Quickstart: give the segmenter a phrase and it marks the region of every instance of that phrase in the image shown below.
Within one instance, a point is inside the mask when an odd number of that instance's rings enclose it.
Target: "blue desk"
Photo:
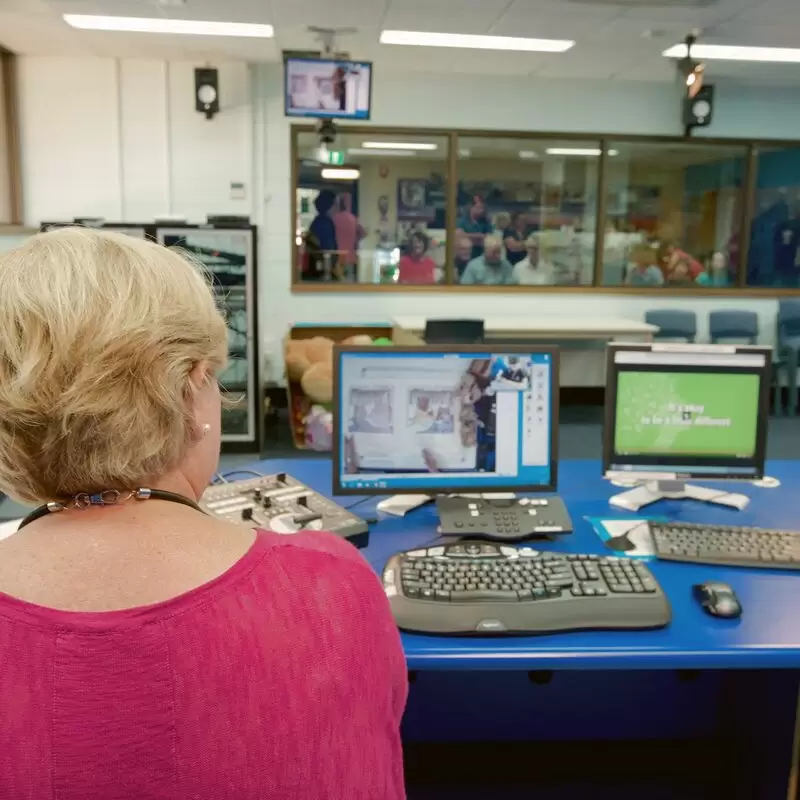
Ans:
[[[565,680],[573,693],[588,680],[587,671],[605,676],[587,701],[598,710],[607,700],[599,692],[617,693],[603,714],[614,714],[622,691],[634,699],[641,692],[660,731],[672,724],[684,728],[692,721],[692,735],[705,735],[722,725],[733,731],[738,725],[752,730],[754,754],[759,745],[754,741],[767,729],[780,738],[780,744],[770,743],[765,761],[782,776],[772,783],[763,774],[758,777],[759,793],[739,797],[788,797],[784,770],[793,770],[796,792],[798,735],[795,725],[800,671],[800,573],[750,570],[654,562],[650,565],[670,600],[674,617],[669,627],[656,631],[567,633],[547,636],[491,639],[438,637],[402,634],[409,669],[427,675],[432,671],[447,672],[447,692],[456,692],[455,686],[481,679],[497,695],[499,687],[518,680],[510,675],[498,684],[497,670],[523,674],[548,670],[585,672]],[[751,496],[751,504],[745,512],[685,501],[662,502],[644,510],[647,515],[679,520],[800,528],[800,462],[776,462],[769,465],[769,473],[783,482],[779,489],[735,488]],[[567,504],[575,526],[575,534],[537,547],[559,551],[604,552],[586,517],[626,517],[608,505],[609,497],[620,490],[601,480],[598,461],[567,461],[560,464],[559,492]],[[381,517],[371,530],[370,546],[362,552],[378,572],[393,552],[424,545],[437,540],[435,508],[429,506],[413,511],[405,518]],[[730,583],[740,598],[745,613],[736,621],[714,619],[703,612],[691,597],[691,585],[712,578]],[[331,463],[324,459],[264,461],[253,466],[263,472],[287,471],[322,494],[331,495]],[[730,673],[719,680],[696,684],[693,690],[669,693],[659,682],[663,677],[646,674],[676,670]],[[746,703],[736,702],[737,712],[732,713],[730,698],[741,698],[742,685],[728,680],[735,671],[770,670],[771,680],[747,684]],[[365,518],[378,517],[375,497],[358,505],[354,512]],[[664,704],[676,703],[674,713],[654,713],[653,694],[664,691]],[[496,696],[491,699],[500,713],[514,715],[514,697],[509,705]],[[442,682],[429,684],[424,705],[443,692]],[[410,702],[409,715],[430,732],[421,720],[425,712]],[[699,706],[712,694],[717,702],[703,713]],[[634,734],[636,738],[659,733],[639,726]],[[615,677],[608,672],[636,673],[637,679]],[[339,498],[340,504],[350,506],[362,498]],[[636,715],[636,708],[621,713],[631,721]],[[554,704],[566,702],[564,693],[554,695]],[[515,719],[515,730],[525,727],[525,720]],[[540,703],[533,714],[547,714]],[[436,723],[437,736],[447,732]],[[493,726],[483,718],[483,731]],[[780,750],[780,764],[775,766],[776,751]],[[591,727],[592,714],[583,721]],[[457,673],[465,673],[462,684]]]

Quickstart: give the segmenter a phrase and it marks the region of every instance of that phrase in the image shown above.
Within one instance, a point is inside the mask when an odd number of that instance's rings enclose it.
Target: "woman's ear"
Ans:
[[[189,378],[193,389],[197,391],[201,390],[207,382],[210,374],[208,362],[203,361],[195,363],[189,374]]]

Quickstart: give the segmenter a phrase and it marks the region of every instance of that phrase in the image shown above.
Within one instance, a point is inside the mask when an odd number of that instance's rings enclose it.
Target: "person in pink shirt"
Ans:
[[[436,282],[436,263],[430,256],[426,255],[429,245],[428,237],[420,231],[415,231],[409,236],[408,252],[400,258],[398,269],[398,284],[431,284]]]
[[[216,376],[226,365],[227,329],[200,270],[175,251],[123,235],[72,228],[37,235],[0,258],[0,370],[0,491],[38,507],[13,535],[0,542],[0,796],[4,800],[398,800],[405,798],[400,727],[407,691],[407,673],[400,638],[378,576],[355,548],[330,533],[302,533],[286,536],[223,521],[203,513],[197,502],[217,469],[221,430],[221,396]]]
[[[337,245],[341,254],[340,261],[346,266],[352,266],[358,264],[358,256],[357,252],[360,241],[364,238],[366,231],[352,212],[352,199],[350,193],[343,193],[337,196],[336,212],[332,215],[336,231]]]

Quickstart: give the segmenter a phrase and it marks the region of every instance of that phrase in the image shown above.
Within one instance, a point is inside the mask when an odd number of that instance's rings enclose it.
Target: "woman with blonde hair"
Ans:
[[[14,535],[0,543],[0,796],[5,800],[53,797],[62,800],[295,799],[403,798],[404,794],[399,726],[406,695],[406,673],[400,641],[377,577],[355,549],[329,534],[278,535],[225,523],[204,514],[196,504],[218,466],[221,399],[215,375],[225,364],[228,333],[200,271],[179,254],[134,238],[73,228],[39,235],[0,258],[0,490],[38,506]]]

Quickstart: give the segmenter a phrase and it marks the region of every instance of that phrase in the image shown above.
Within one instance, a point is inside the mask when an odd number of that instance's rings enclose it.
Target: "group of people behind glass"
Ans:
[[[729,285],[729,274],[726,257],[722,252],[716,252],[708,258],[705,265],[675,244],[661,246],[657,243],[643,243],[632,246],[630,251],[624,281],[626,285],[643,287],[668,285],[677,287],[684,286],[725,287]]]
[[[512,216],[506,212],[498,212],[490,223],[485,205],[480,198],[475,198],[467,212],[459,221],[456,234],[454,268],[456,280],[463,285],[549,285],[555,283],[555,268],[547,259],[540,233],[533,231],[525,215],[520,212]]]
[[[336,281],[355,278],[355,268],[358,262],[358,248],[361,241],[366,235],[366,231],[352,210],[352,196],[348,193],[335,194],[332,190],[324,189],[317,196],[314,202],[317,213],[303,239],[303,256],[301,266],[302,280],[307,281]]]

